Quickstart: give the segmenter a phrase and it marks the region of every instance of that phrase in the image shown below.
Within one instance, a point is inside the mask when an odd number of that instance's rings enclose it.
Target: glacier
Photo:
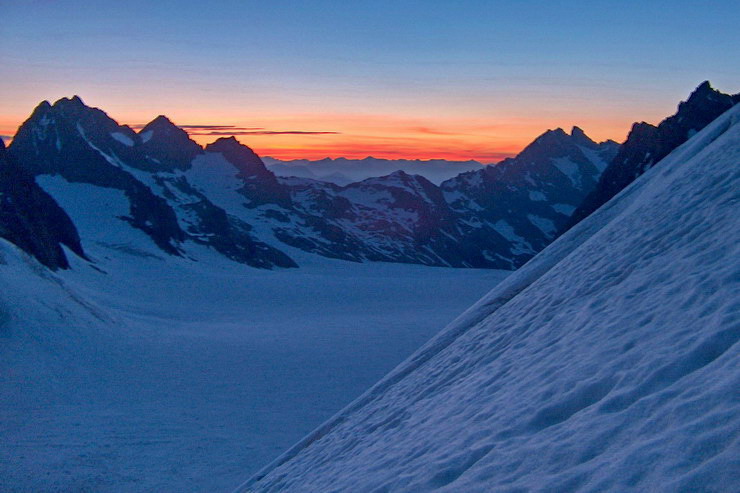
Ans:
[[[72,269],[52,272],[14,245],[0,238],[0,492],[50,492],[227,491],[242,479],[245,470],[255,472],[358,395],[393,368],[509,272],[378,263],[366,264],[327,259],[299,251],[291,252],[303,265],[301,269],[265,270],[234,262],[204,245],[194,246],[192,258],[165,255],[146,234],[112,218],[108,213],[128,209],[123,196],[88,184],[66,184],[60,176],[39,179],[63,203],[82,233],[96,239],[85,244],[91,263],[67,251]]]

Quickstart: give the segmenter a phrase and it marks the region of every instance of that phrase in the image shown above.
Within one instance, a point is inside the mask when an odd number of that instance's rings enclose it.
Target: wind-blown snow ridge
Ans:
[[[737,458],[740,454],[740,411],[736,391],[740,389],[738,299],[740,221],[737,215],[740,151],[740,107],[735,107],[690,139],[589,218],[565,234],[454,321],[450,326],[348,407],[236,490],[241,491],[518,491],[526,490],[551,491],[738,491]]]

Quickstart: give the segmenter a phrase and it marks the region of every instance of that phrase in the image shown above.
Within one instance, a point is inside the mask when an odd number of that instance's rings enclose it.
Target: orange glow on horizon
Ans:
[[[534,139],[548,129],[561,127],[570,132],[570,125],[566,118],[514,118],[509,115],[502,115],[497,123],[494,119],[453,117],[417,118],[386,114],[359,114],[313,113],[293,115],[276,113],[250,115],[249,119],[229,117],[215,112],[206,116],[199,111],[183,109],[167,116],[175,123],[184,126],[193,125],[223,127],[215,129],[186,129],[193,140],[202,146],[232,134],[242,143],[252,148],[260,155],[286,160],[336,158],[360,159],[370,156],[377,158],[421,160],[440,159],[463,161],[474,160],[484,163],[494,163],[517,154]],[[594,117],[578,124],[595,140],[600,141],[610,137],[621,142],[629,129],[629,123]],[[11,138],[25,117],[0,117],[0,135]],[[133,128],[139,128],[156,116],[127,115],[124,119],[113,113],[109,115],[120,123],[129,122]]]
[[[458,161],[475,160],[486,163],[496,162],[515,155],[522,149],[515,145],[506,148],[493,146],[480,143],[413,138],[392,138],[365,136],[353,136],[340,134],[324,138],[324,136],[314,136],[291,139],[284,136],[235,135],[236,139],[251,148],[261,156],[268,156],[278,159],[288,160],[293,159],[305,159],[314,160],[326,158],[336,158],[361,159],[369,156],[386,159],[419,159],[423,160],[436,159],[454,160]],[[203,146],[207,145],[222,136],[196,135],[190,137]]]

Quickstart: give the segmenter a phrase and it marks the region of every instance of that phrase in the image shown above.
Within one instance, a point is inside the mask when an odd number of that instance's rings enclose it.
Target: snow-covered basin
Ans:
[[[461,492],[603,492],[740,492],[740,263],[740,108],[739,104],[695,136],[600,209],[506,279],[383,380],[240,487],[236,491],[345,492],[438,491]]]
[[[100,271],[75,258],[72,271],[50,274],[0,239],[0,316],[0,491],[228,491],[248,472],[254,472],[366,390],[507,274],[499,271],[452,269],[409,265],[332,261],[290,250],[302,268],[264,271],[233,263],[207,249],[190,245],[188,251],[198,262],[160,254],[144,235],[121,235],[110,218],[104,242],[85,245]],[[81,217],[71,202],[67,206],[83,230],[103,227],[100,217]],[[79,190],[91,201],[95,191]]]

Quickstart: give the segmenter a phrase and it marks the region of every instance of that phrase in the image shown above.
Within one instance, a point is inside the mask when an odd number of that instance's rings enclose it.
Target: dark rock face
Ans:
[[[292,233],[294,238],[300,238],[304,249],[332,257],[354,260],[388,261],[435,265],[466,266],[466,259],[457,248],[456,238],[459,234],[455,215],[444,199],[440,189],[423,177],[398,171],[386,176],[368,179],[342,187],[328,183],[307,181],[302,185],[292,185],[293,201],[306,223],[314,231],[301,234]],[[281,232],[281,241],[294,242],[284,228]]]
[[[268,204],[274,204],[288,208],[292,205],[290,195],[286,188],[281,185],[275,175],[267,169],[259,156],[249,147],[240,143],[233,137],[219,139],[205,148],[206,152],[219,153],[238,170],[238,175],[244,184],[241,192],[249,201],[248,206],[253,207]]]
[[[193,159],[203,153],[203,149],[196,143],[190,139],[187,133],[175,125],[164,116],[160,115],[140,130],[139,135],[142,143],[141,147],[143,152],[147,157],[148,163],[152,165],[152,170],[161,171],[185,170],[189,168]]]
[[[77,230],[69,217],[53,198],[37,185],[32,175],[26,172],[7,156],[4,144],[0,139],[0,235],[34,257],[40,262],[53,270],[69,268],[69,263],[61,245],[64,245],[81,257],[85,257]]]
[[[184,240],[184,235],[178,224],[174,211],[168,206],[165,200],[155,194],[123,167],[121,163],[142,163],[147,161],[137,144],[138,137],[131,129],[119,125],[100,110],[85,106],[77,96],[70,99],[61,99],[52,106],[45,102],[38,106],[31,116],[20,128],[9,149],[10,155],[25,169],[35,175],[45,174],[59,175],[70,182],[84,183],[121,190],[125,193],[130,202],[130,215],[124,219],[151,237],[160,248],[169,254],[180,254],[179,244]],[[115,138],[111,134],[119,134],[133,143],[129,145]]]
[[[294,261],[282,252],[254,239],[250,233],[252,226],[227,214],[223,209],[216,206],[203,194],[191,186],[184,176],[171,175],[166,173],[159,173],[153,177],[163,196],[174,209],[179,210],[184,218],[182,221],[189,239],[197,243],[207,245],[234,261],[261,268],[284,267],[297,267]]]
[[[687,101],[680,103],[676,114],[665,119],[657,127],[644,122],[634,124],[623,146],[604,172],[596,188],[586,197],[564,229],[569,229],[607,202],[644,172],[690,138],[694,134],[702,129],[735,104],[740,101],[740,94],[732,96],[720,92],[712,88],[709,82],[705,81],[690,95]]]
[[[566,223],[572,212],[595,186],[603,169],[616,153],[620,145],[610,141],[595,143],[575,126],[570,135],[561,129],[547,131],[530,144],[516,157],[477,171],[464,173],[442,183],[441,187],[447,200],[458,215],[463,237],[461,243],[464,249],[477,255],[471,266],[511,269],[521,265],[551,242],[559,229]]]

